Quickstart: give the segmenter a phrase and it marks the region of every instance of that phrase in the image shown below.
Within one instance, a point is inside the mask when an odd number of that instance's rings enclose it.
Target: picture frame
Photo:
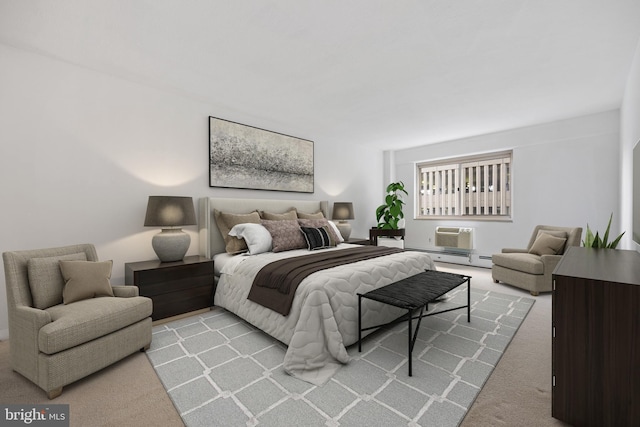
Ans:
[[[209,186],[215,187],[294,192],[314,193],[314,145],[312,141],[222,119],[209,116]]]

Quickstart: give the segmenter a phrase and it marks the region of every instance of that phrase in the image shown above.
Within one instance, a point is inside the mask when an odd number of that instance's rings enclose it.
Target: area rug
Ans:
[[[343,366],[324,386],[316,386],[289,376],[282,367],[286,346],[224,309],[216,308],[209,312],[154,327],[151,347],[147,355],[187,427],[206,426],[458,426],[534,303],[532,298],[514,296],[488,291],[471,290],[471,322],[467,324],[466,309],[448,312],[423,319],[413,353],[413,376],[409,377],[407,370],[407,322],[376,331],[364,339],[362,353],[358,352],[357,343],[348,349],[353,360]],[[461,287],[449,293],[443,301],[429,307],[431,311],[439,311],[450,306],[466,304],[466,287]]]

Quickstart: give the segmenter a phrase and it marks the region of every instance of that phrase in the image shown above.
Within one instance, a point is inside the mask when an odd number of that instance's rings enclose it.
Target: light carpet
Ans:
[[[316,386],[289,376],[282,368],[285,346],[224,309],[216,308],[209,312],[154,327],[152,345],[147,355],[185,424],[190,427],[201,426],[379,426],[458,426],[533,305],[532,298],[474,289],[472,280],[471,324],[467,322],[465,309],[440,314],[423,319],[413,353],[413,377],[407,375],[407,322],[376,331],[364,339],[362,353],[358,353],[357,344],[348,349],[352,359],[324,386]],[[430,306],[431,312],[466,303],[466,287],[461,287],[447,294],[447,300]]]

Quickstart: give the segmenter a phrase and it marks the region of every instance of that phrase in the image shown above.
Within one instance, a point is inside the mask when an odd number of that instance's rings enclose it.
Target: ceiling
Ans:
[[[410,1],[338,0],[272,0],[250,1],[208,0],[0,0],[0,42],[100,72],[166,90],[200,101],[211,107],[210,115],[243,122],[317,141],[325,139],[366,145],[378,149],[399,149],[619,108],[633,55],[640,39],[640,0],[416,0]]]

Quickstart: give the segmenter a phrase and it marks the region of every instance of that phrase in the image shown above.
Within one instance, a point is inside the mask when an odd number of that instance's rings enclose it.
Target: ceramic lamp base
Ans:
[[[160,233],[156,234],[152,239],[152,246],[160,261],[165,262],[179,261],[183,259],[186,253],[189,248],[191,239],[189,235],[180,229],[163,229]]]
[[[348,222],[344,221],[337,221],[336,225],[342,236],[345,241],[348,241],[351,234],[352,228],[350,224]]]

